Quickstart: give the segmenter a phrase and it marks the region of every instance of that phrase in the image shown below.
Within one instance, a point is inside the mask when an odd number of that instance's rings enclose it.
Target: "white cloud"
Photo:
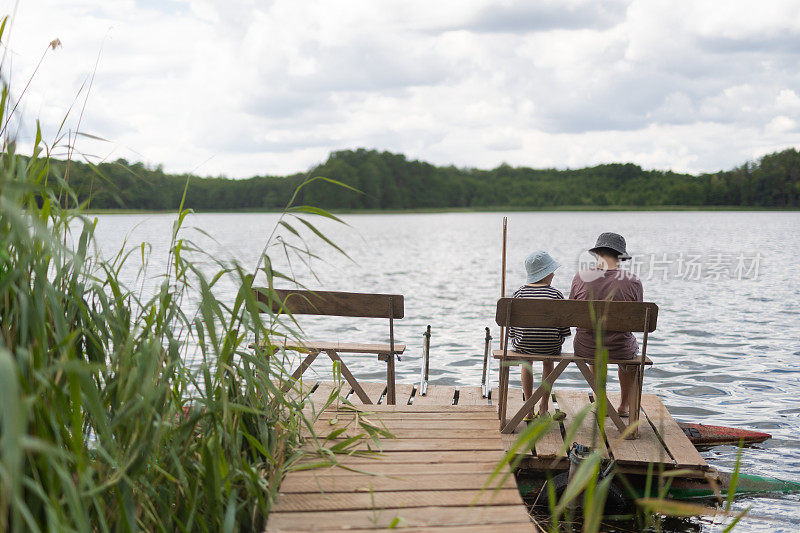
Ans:
[[[779,93],[775,100],[776,109],[796,111],[800,108],[800,98],[794,90],[788,89],[782,89]]]
[[[789,117],[781,115],[773,118],[766,126],[766,131],[773,133],[781,134],[790,132],[796,129],[797,123],[795,120]]]
[[[74,97],[101,57],[80,129],[113,140],[103,146],[82,138],[78,148],[93,154],[163,163],[167,170],[240,177],[303,171],[324,159],[330,150],[361,147],[395,151],[439,164],[490,167],[503,163],[536,166],[573,167],[628,160],[649,167],[698,172],[729,168],[770,150],[800,145],[800,76],[795,67],[800,56],[800,7],[793,1],[768,1],[753,9],[750,2],[636,0],[602,3],[580,0],[535,3],[507,0],[400,1],[182,0],[34,0],[20,4],[12,30],[9,61],[4,69],[18,95],[51,39],[59,36],[64,47],[48,53],[26,96],[25,117],[39,117],[50,139],[70,106],[74,106],[67,127],[75,128],[83,100]]]

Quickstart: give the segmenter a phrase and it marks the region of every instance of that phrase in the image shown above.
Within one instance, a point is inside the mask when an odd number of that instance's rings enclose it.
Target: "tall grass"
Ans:
[[[263,529],[283,471],[301,455],[302,428],[313,433],[313,422],[304,415],[305,397],[301,392],[279,390],[286,375],[278,357],[268,357],[252,340],[264,340],[291,323],[272,313],[270,305],[258,305],[252,286],[256,275],[235,262],[215,260],[211,274],[200,268],[198,256],[203,251],[181,236],[181,227],[191,211],[182,206],[173,225],[167,270],[160,273],[155,293],[124,285],[120,275],[125,264],[134,254],[146,264],[145,246],[121,252],[106,261],[96,252],[95,221],[84,216],[64,177],[56,174],[49,164],[50,148],[43,142],[38,123],[33,150],[27,157],[18,157],[13,136],[6,131],[0,161],[0,531],[254,531]],[[292,207],[290,213],[326,245],[335,245],[318,233],[307,217],[330,215],[314,208]],[[266,276],[268,297],[275,279],[292,282],[292,276],[274,270],[267,245],[258,273]],[[215,288],[227,277],[240,288],[231,302],[217,297]],[[3,79],[0,124],[9,124],[12,96]],[[197,349],[202,362],[192,369],[184,362],[189,349]],[[189,299],[197,302],[196,309],[187,312]],[[309,249],[297,245],[295,251],[309,255]],[[290,227],[283,216],[280,227]]]

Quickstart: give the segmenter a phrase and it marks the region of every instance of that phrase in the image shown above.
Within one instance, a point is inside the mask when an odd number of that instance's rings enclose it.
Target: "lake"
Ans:
[[[658,330],[649,337],[648,354],[656,365],[645,374],[644,391],[658,393],[677,420],[748,428],[773,433],[772,440],[743,450],[741,471],[800,482],[800,267],[800,212],[516,212],[509,214],[507,291],[508,295],[524,282],[524,258],[534,249],[545,249],[562,264],[552,284],[567,296],[573,275],[587,259],[586,251],[603,230],[624,234],[634,260],[626,264],[643,280],[645,300],[659,304]],[[493,321],[495,303],[500,294],[501,213],[436,213],[432,214],[354,214],[341,216],[347,225],[322,220],[319,227],[349,254],[350,260],[312,237],[308,240],[320,258],[310,262],[315,275],[297,256],[289,262],[276,238],[268,251],[274,263],[318,289],[401,294],[405,295],[405,318],[396,323],[396,339],[409,347],[397,367],[398,383],[418,380],[424,328],[431,324],[431,383],[480,385],[484,328],[490,325],[496,346],[499,332]],[[204,264],[212,271],[214,259],[233,258],[253,269],[278,219],[278,214],[201,214],[188,217],[182,236],[195,242],[209,255]],[[173,215],[98,215],[97,237],[102,254],[109,256],[119,250],[127,236],[127,248],[147,240],[153,246],[144,289],[150,291],[165,268]],[[777,495],[737,499],[735,509],[754,508],[737,531],[795,531],[800,529],[800,495]],[[382,319],[322,319],[310,317],[301,321],[311,339],[382,342],[388,338],[388,328]],[[367,357],[351,356],[345,361],[360,379],[385,380],[385,366]],[[703,454],[711,465],[731,471],[736,457],[736,447],[717,447]],[[564,387],[585,385],[577,369],[569,369],[557,383]],[[704,531],[717,530],[712,519],[701,518],[685,524]],[[330,365],[321,360],[312,369],[321,378],[330,378]],[[134,283],[139,266],[132,260],[122,275]],[[233,297],[236,286],[230,281],[220,287],[221,295]],[[277,234],[290,241],[292,234],[284,230]]]

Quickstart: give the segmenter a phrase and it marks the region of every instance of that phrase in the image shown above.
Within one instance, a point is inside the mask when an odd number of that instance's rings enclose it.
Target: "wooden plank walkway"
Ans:
[[[604,457],[614,459],[621,465],[646,468],[648,463],[654,463],[666,469],[679,468],[707,470],[708,466],[656,395],[644,394],[642,400],[641,435],[639,439],[629,440],[622,439],[616,427],[607,419],[604,425],[605,435],[601,435],[593,413],[584,418],[572,441],[602,449]],[[575,418],[582,410],[593,404],[593,394],[587,390],[573,389],[558,389],[554,391],[550,412],[562,411],[567,417],[539,439],[532,450],[527,450],[523,464],[535,467],[553,467],[558,464],[552,462],[564,458],[564,444],[563,439]],[[448,405],[460,406],[491,405],[497,397],[497,388],[492,389],[490,398],[483,398],[479,387],[460,387],[429,384],[427,396],[416,396],[416,387],[406,384],[397,384],[397,404],[421,407]],[[316,405],[320,398],[325,399],[334,386],[329,382],[321,382],[310,396]],[[524,400],[520,389],[512,387],[509,391],[509,411],[515,411],[521,406]],[[375,403],[381,400],[386,386],[373,383],[365,383],[364,387]],[[448,419],[440,421],[439,425],[416,429],[417,433],[422,430],[436,431],[456,428],[451,421],[456,412],[452,412]],[[510,449],[516,438],[516,434],[500,435],[506,449]],[[387,421],[387,428],[414,429],[402,421]],[[361,403],[346,383],[342,390],[349,393],[348,399],[355,404]],[[619,397],[618,393],[608,393],[610,401],[617,402]],[[484,421],[486,429],[491,429],[493,421]],[[524,423],[517,430],[517,434],[525,427]],[[499,423],[492,426],[497,430]]]
[[[358,415],[350,409],[330,407],[321,414],[314,427],[321,435],[342,428],[335,440],[341,441],[361,432],[353,423],[358,416],[383,425],[395,435],[394,439],[380,439],[380,452],[372,455],[349,455],[340,460],[347,468],[338,467],[296,471],[288,474],[281,484],[277,501],[270,514],[266,531],[329,531],[402,528],[409,531],[536,531],[517,489],[513,474],[507,468],[491,482],[490,475],[505,453],[498,429],[496,409],[486,403],[452,404],[457,396],[451,387],[449,400],[445,390],[430,395],[429,401],[413,405],[360,405]],[[374,442],[365,443],[358,448],[375,448]]]
[[[604,425],[604,436],[600,431],[595,414],[591,411],[594,401],[590,390],[558,389],[553,394],[556,406],[551,405],[551,413],[555,409],[567,415],[558,425],[554,425],[535,445],[534,449],[527,453],[521,465],[536,468],[555,468],[564,457],[564,438],[578,419],[579,412],[589,411],[581,420],[571,441],[601,450],[603,457],[615,460],[619,465],[644,471],[651,463],[664,470],[677,468],[695,470],[698,474],[710,468],[656,395],[642,394],[642,415],[640,425],[640,438],[632,440],[623,439],[609,417]],[[525,427],[522,425],[504,441],[508,447],[514,442],[514,437]],[[619,393],[608,393],[609,401],[619,402]],[[521,401],[510,395],[509,404],[521,405]]]
[[[389,529],[400,527],[412,532],[444,529],[466,531],[535,530],[518,493],[513,476],[507,476],[495,490],[484,490],[487,479],[517,435],[500,435],[496,404],[497,390],[493,390],[489,398],[483,398],[479,387],[429,385],[427,396],[416,396],[416,386],[398,383],[396,390],[397,406],[385,405],[385,384],[363,383],[364,390],[375,405],[363,405],[346,383],[339,393],[357,407],[362,415],[396,435],[394,439],[381,438],[379,451],[373,441],[361,441],[354,449],[377,452],[339,457],[341,467],[295,471],[284,479],[269,520],[267,531],[338,531],[346,529]],[[593,410],[593,396],[590,390],[556,389],[550,412],[562,411],[566,418],[552,426],[531,449],[523,450],[522,468],[557,469],[566,467],[564,437],[585,411],[572,440],[598,449],[628,472],[644,472],[651,463],[662,469],[689,469],[701,477],[709,467],[655,394],[643,394],[640,439],[624,440],[608,418],[601,434]],[[335,429],[342,429],[333,442],[340,441],[363,432],[353,424],[356,416],[352,408],[344,409],[335,401],[322,413],[318,413],[336,388],[329,382],[306,382],[303,389],[310,392],[310,411],[319,414],[314,426],[316,435],[326,435]],[[509,410],[518,409],[524,401],[520,389],[509,390]],[[618,395],[611,393],[608,399],[618,402]]]

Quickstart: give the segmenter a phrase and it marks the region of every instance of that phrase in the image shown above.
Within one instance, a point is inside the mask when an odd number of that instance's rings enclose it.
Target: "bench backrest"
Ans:
[[[257,290],[258,300],[271,306],[273,312],[287,311],[293,314],[321,315],[376,318],[401,319],[404,315],[404,295],[352,293],[345,292],[292,290],[274,289],[278,300],[274,299],[270,300],[264,292]]]
[[[655,303],[646,302],[580,300],[563,300],[520,298],[502,298],[498,300],[496,312],[496,323],[502,327],[561,327],[572,326],[594,330],[598,319],[604,331],[644,332],[646,319],[648,333],[656,330],[658,307]]]

